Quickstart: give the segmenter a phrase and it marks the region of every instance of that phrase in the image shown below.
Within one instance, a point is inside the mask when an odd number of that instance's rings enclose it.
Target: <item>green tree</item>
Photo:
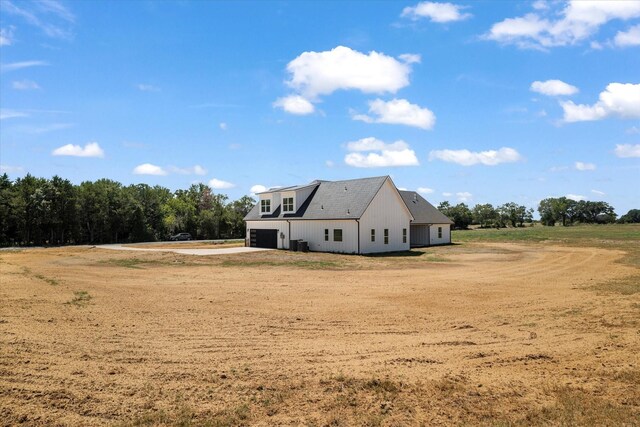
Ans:
[[[495,208],[491,204],[487,203],[487,204],[476,204],[472,210],[473,222],[480,225],[481,228],[486,228],[494,226],[497,224],[498,214]]]
[[[625,215],[621,216],[619,220],[617,221],[620,223],[640,223],[640,209],[631,209]]]
[[[462,203],[452,207],[448,201],[444,201],[439,204],[438,209],[442,213],[449,218],[454,222],[454,228],[461,229],[467,229],[473,220],[473,216],[471,211],[466,204]]]

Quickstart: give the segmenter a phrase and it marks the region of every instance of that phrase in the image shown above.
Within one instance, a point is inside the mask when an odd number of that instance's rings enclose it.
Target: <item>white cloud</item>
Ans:
[[[457,192],[456,194],[458,201],[463,202],[469,202],[471,199],[472,201],[472,194],[468,192]]]
[[[449,3],[426,2],[419,2],[416,6],[410,7],[405,7],[402,12],[401,17],[408,17],[413,20],[417,20],[423,18],[429,19],[430,21],[438,23],[444,23],[464,20],[472,16],[470,13],[461,13],[461,10],[465,7]]]
[[[531,91],[543,94],[549,96],[553,96],[572,95],[578,93],[579,89],[576,87],[566,83],[560,80],[549,80],[545,81],[535,81],[531,84],[530,89]]]
[[[636,126],[632,126],[632,127],[627,129],[625,132],[625,133],[633,135],[634,134],[640,134],[640,128]]]
[[[614,151],[615,155],[620,158],[635,158],[640,157],[640,144],[616,144],[616,147]]]
[[[592,105],[576,104],[571,101],[561,102],[560,104],[564,111],[564,121],[569,122],[590,121],[603,119],[609,116],[613,115],[625,118],[640,118],[640,84],[634,84],[610,83],[606,88],[606,90],[600,93],[598,102]]]
[[[335,167],[335,163],[331,160],[327,160],[326,162],[325,160],[325,164],[328,168],[332,168]]]
[[[257,185],[253,185],[250,189],[251,194],[255,195],[255,194],[267,191],[267,187],[263,186],[265,185],[255,184]]]
[[[10,27],[8,28],[4,28],[0,29],[0,46],[8,46],[13,44],[14,37],[13,35],[14,31],[14,27]]]
[[[214,178],[209,181],[208,185],[213,189],[229,189],[235,187],[235,184],[225,181]]]
[[[91,142],[82,147],[78,145],[69,144],[59,147],[52,151],[52,156],[62,156],[85,157],[96,157],[100,158],[104,157],[104,152],[97,142]]]
[[[315,108],[312,103],[303,97],[299,95],[290,95],[285,97],[279,98],[273,103],[273,107],[281,108],[285,111],[291,114],[300,115],[306,115],[310,114],[314,112]]]
[[[436,190],[426,187],[418,187],[417,190],[418,193],[425,194],[431,194]]]
[[[17,81],[13,81],[12,84],[12,88],[16,90],[35,90],[40,89],[40,87],[36,82],[24,79],[25,80]]]
[[[153,85],[140,83],[136,85],[136,88],[141,91],[148,92],[159,92],[161,89],[158,87]]]
[[[445,197],[451,197],[453,194],[449,192],[444,192],[441,194]]]
[[[440,160],[459,164],[465,166],[470,166],[478,164],[493,166],[503,163],[510,163],[519,161],[523,159],[522,157],[515,149],[507,147],[503,147],[497,150],[492,150],[477,152],[472,152],[466,149],[458,150],[452,150],[448,149],[431,151],[429,155],[429,160]]]
[[[604,47],[602,43],[595,41],[591,41],[590,44],[591,49],[596,50],[600,50],[604,49]]]
[[[181,168],[173,166],[169,166],[168,169],[169,172],[174,173],[185,175],[197,175],[202,176],[207,174],[207,170],[199,165],[193,165],[195,166],[185,168]]]
[[[0,173],[15,174],[23,173],[25,169],[21,166],[0,165]]]
[[[567,194],[565,197],[571,200],[577,201],[581,201],[586,200],[586,197],[582,195],[572,194]]]
[[[223,122],[220,122],[219,124],[219,128],[224,131],[225,131],[229,128],[228,127],[227,123]]]
[[[21,7],[16,6],[12,1],[4,0],[2,4],[4,12],[21,17],[28,24],[38,28],[48,37],[68,40],[72,38],[71,24],[75,23],[75,17],[72,12],[68,9],[60,2],[56,0],[43,0],[31,3],[23,2],[19,3]]]
[[[14,110],[6,109],[0,109],[0,120],[10,119],[11,118],[28,117],[28,114],[24,112]]]
[[[629,28],[629,30],[625,32],[619,31],[614,38],[614,43],[616,46],[623,47],[637,46],[640,45],[640,25],[636,25]]]
[[[483,36],[486,39],[494,40],[504,44],[515,44],[521,48],[540,48],[537,42],[542,32],[547,30],[549,26],[549,21],[541,19],[535,14],[528,14],[522,17],[512,18],[508,18],[500,22],[493,25],[489,32]]]
[[[405,142],[400,140],[390,144],[385,143],[385,142],[374,137],[367,137],[359,140],[346,143],[345,146],[347,150],[352,152],[365,151],[376,151],[387,150],[396,151],[403,150],[409,148],[408,144]]]
[[[352,116],[353,119],[363,121],[367,123],[376,123],[399,124],[416,127],[423,129],[432,129],[436,120],[434,113],[427,108],[421,108],[420,106],[410,103],[404,99],[396,99],[386,102],[380,99],[369,101],[369,113],[375,116],[361,115],[357,114]]]
[[[24,61],[5,64],[0,65],[0,72],[8,72],[17,70],[27,68],[38,66],[45,66],[50,65],[44,61],[35,60],[30,61]]]
[[[600,196],[606,196],[606,193],[598,190],[592,189],[591,191],[592,193],[597,195]]]
[[[573,45],[591,37],[598,32],[601,26],[612,20],[627,20],[640,16],[640,2],[620,0],[591,1],[569,0],[561,10],[557,9],[562,3],[546,3],[547,8],[538,8],[535,13],[531,13],[515,18],[508,18],[493,25],[484,38],[506,44],[512,44],[522,48],[545,49],[557,46]]]
[[[419,54],[402,54],[398,56],[398,58],[407,64],[420,63],[421,61],[421,55]]]
[[[350,166],[363,168],[382,167],[416,166],[420,165],[413,150],[407,149],[408,150],[394,151],[390,151],[384,150],[379,153],[371,152],[366,155],[359,153],[350,153],[345,156],[345,163]]]
[[[168,174],[166,170],[159,166],[148,163],[144,163],[135,167],[132,172],[133,174],[140,175],[145,175],[164,176]]]
[[[596,170],[596,165],[592,163],[586,163],[578,161],[574,165],[576,170],[583,171],[591,171]]]
[[[415,166],[420,165],[414,151],[403,141],[399,141],[389,144],[375,138],[370,137],[347,143],[346,148],[351,152],[346,155],[344,160],[347,165],[361,168],[384,167]],[[368,152],[368,154],[363,154],[363,152]]]
[[[329,51],[316,52],[312,51],[303,53],[289,63],[287,69],[291,76],[287,84],[308,100],[313,100],[322,95],[328,95],[337,90],[357,90],[367,93],[395,93],[400,89],[409,85],[410,64],[378,52],[372,51],[367,54],[356,51],[344,46],[339,46]],[[413,59],[405,54],[403,57]]]
[[[536,0],[532,5],[533,8],[537,10],[545,10],[549,8],[549,4],[544,0]]]

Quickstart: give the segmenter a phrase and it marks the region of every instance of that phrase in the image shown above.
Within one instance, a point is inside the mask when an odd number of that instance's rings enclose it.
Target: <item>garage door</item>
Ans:
[[[250,247],[270,248],[277,249],[277,239],[278,229],[250,229]]]

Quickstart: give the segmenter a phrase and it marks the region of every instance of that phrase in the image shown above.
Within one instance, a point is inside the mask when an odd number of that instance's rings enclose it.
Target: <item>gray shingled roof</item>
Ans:
[[[282,214],[280,205],[272,214],[260,216],[259,204],[255,205],[245,218],[246,222],[250,220],[273,219],[359,219],[388,177],[377,177],[338,181],[313,181],[317,186],[297,212],[293,213]]]
[[[453,224],[453,222],[425,199],[416,192],[412,191],[399,191],[402,198],[414,217],[412,224]]]

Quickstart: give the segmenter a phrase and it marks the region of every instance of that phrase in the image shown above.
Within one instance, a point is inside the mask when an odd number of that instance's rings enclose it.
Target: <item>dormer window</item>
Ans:
[[[293,197],[285,197],[287,198],[283,198],[282,204],[283,208],[283,212],[293,212],[294,210],[294,201]]]
[[[261,213],[270,213],[271,211],[271,200],[269,199],[263,199],[265,200],[261,200]]]

